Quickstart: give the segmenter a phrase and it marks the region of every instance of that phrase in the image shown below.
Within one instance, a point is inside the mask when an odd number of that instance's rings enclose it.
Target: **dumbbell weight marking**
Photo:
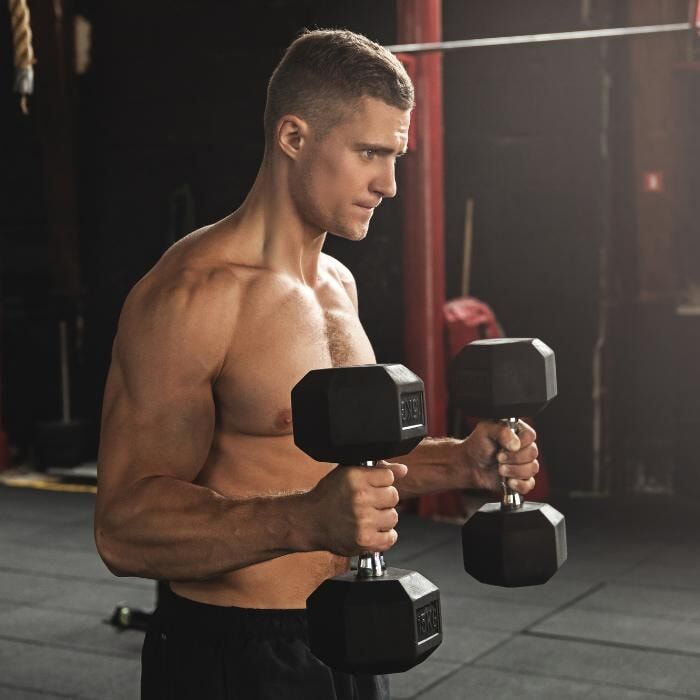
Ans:
[[[415,427],[424,424],[423,403],[422,393],[416,392],[401,397],[401,419],[403,428]]]
[[[438,600],[433,600],[428,603],[416,611],[416,621],[417,635],[419,643],[423,642],[440,633],[441,627],[440,608]]]

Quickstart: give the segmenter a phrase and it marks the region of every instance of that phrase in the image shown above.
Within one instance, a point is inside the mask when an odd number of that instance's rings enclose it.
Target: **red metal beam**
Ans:
[[[402,161],[403,254],[404,266],[404,343],[407,366],[424,379],[426,390],[426,400],[430,433],[434,435],[445,435],[447,428],[446,412],[447,401],[443,317],[443,307],[445,300],[443,144],[442,87],[442,56],[440,52],[413,55],[408,65],[415,87],[415,107],[412,120],[415,147]],[[431,42],[441,40],[441,0],[397,0],[398,43]]]

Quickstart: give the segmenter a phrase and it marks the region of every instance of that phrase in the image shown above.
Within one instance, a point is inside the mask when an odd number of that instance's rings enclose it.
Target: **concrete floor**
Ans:
[[[464,698],[562,698],[639,699],[700,696],[700,544],[697,540],[698,516],[692,509],[658,501],[631,504],[615,511],[608,504],[589,501],[559,505],[568,517],[569,561],[546,586],[508,590],[485,586],[470,579],[462,569],[458,527],[453,525],[423,521],[407,515],[402,518],[399,543],[388,556],[388,563],[418,570],[441,588],[445,632],[443,645],[426,662],[407,673],[392,676],[392,697],[426,700],[460,700]],[[153,582],[113,578],[96,555],[91,530],[93,495],[60,493],[0,486],[0,699],[5,700],[52,698],[137,699],[142,632],[118,632],[103,622],[119,600],[150,609],[155,589]]]

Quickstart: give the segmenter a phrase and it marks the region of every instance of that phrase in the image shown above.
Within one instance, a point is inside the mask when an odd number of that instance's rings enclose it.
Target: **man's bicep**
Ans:
[[[168,476],[190,482],[194,481],[204,464],[209,452],[214,430],[214,405],[210,385],[189,386],[185,392],[172,383],[163,385],[159,392],[154,384],[134,395],[128,389],[121,367],[116,362],[110,371],[105,394],[99,456],[99,487],[107,501],[141,479],[154,476]]]
[[[215,416],[212,384],[219,362],[211,347],[216,347],[216,338],[210,338],[201,322],[184,308],[173,315],[168,307],[154,314],[147,310],[135,316],[129,309],[120,324],[105,393],[99,461],[99,486],[109,498],[141,479],[152,476],[168,476],[193,482],[205,463],[213,439]]]

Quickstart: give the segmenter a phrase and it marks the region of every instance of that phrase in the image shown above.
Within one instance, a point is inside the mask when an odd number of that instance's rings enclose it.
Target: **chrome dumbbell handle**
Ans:
[[[382,577],[385,573],[387,568],[384,559],[383,554],[379,552],[363,552],[358,555],[357,568],[357,578],[375,578]],[[376,466],[376,462],[372,460],[368,460],[359,462],[359,466],[372,467]]]
[[[501,484],[503,492],[501,507],[508,510],[515,510],[521,507],[523,503],[523,499],[521,495],[508,486],[505,480],[501,480]],[[503,422],[514,431],[516,435],[519,434],[518,423],[518,419],[516,418],[503,419]]]

